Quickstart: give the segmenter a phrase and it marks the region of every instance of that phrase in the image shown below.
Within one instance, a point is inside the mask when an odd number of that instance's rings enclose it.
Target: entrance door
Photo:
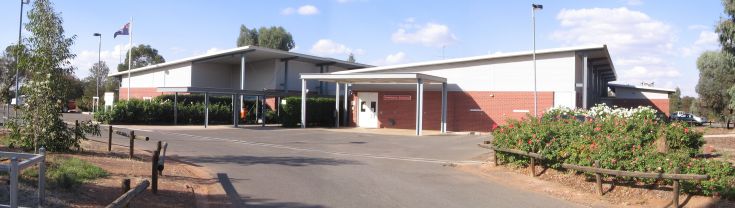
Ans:
[[[357,105],[358,109],[357,108],[358,114],[358,126],[365,128],[377,128],[378,126],[378,93],[376,92],[358,92],[358,101]]]

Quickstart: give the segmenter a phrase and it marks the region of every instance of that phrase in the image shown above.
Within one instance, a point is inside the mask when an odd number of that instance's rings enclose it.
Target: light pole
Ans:
[[[96,88],[96,95],[97,99],[95,103],[94,102],[95,107],[94,110],[96,113],[97,106],[98,106],[99,94],[99,83],[100,81],[99,72],[101,69],[101,39],[102,35],[99,33],[94,33],[93,36],[97,36],[99,37],[98,46],[98,59],[97,72],[95,75],[96,82],[95,80]]]
[[[534,116],[538,118],[538,101],[537,90],[536,59],[536,41],[535,37],[536,37],[535,17],[535,13],[537,10],[541,10],[543,9],[543,5],[537,4],[532,4],[532,13],[533,35],[533,51],[532,55],[533,59],[533,71],[534,93]]]
[[[19,66],[19,62],[18,60],[21,54],[20,47],[22,43],[21,42],[21,38],[23,14],[23,5],[25,4],[29,4],[31,0],[21,0],[20,9],[19,22],[18,43],[16,50],[17,52],[15,59],[16,61],[15,85],[15,97],[16,105],[20,105],[19,92],[19,72],[20,74]],[[15,113],[16,117],[17,115],[17,110]]]

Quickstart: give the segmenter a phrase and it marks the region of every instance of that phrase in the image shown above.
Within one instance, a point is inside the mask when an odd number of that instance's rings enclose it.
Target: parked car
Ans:
[[[670,118],[671,121],[680,121],[690,123],[699,126],[703,125],[706,121],[706,119],[705,118],[697,117],[693,115],[688,113],[684,113],[676,112],[677,113],[672,114]]]

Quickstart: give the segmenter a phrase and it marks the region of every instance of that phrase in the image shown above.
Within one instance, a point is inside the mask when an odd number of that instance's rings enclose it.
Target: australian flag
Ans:
[[[121,35],[129,35],[129,29],[130,23],[126,23],[122,28],[114,33],[114,37],[112,38],[116,38],[116,36]]]

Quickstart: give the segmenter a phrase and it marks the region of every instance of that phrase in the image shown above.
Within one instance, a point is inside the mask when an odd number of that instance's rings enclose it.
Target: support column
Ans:
[[[237,98],[236,94],[232,94],[232,105],[233,123],[233,127],[238,127],[238,110],[236,98]]]
[[[265,112],[266,106],[265,101],[266,103],[266,98],[265,93],[261,98],[260,113],[262,124],[261,126],[264,127],[266,126],[266,117]]]
[[[301,98],[301,128],[305,128],[306,126],[306,93],[306,80],[304,79],[302,79]]]
[[[423,89],[424,85],[422,79],[417,79],[417,83],[416,102],[416,135],[421,137],[422,133],[422,128],[423,120],[422,122],[423,116]]]
[[[244,90],[245,85],[246,73],[246,59],[245,52],[241,54],[240,74],[240,90]],[[243,105],[244,107],[244,95],[241,94],[237,97],[239,97],[239,101],[237,105],[237,113],[236,115],[240,113],[242,110]],[[236,123],[235,121],[235,126],[236,128],[239,122],[239,116]]]
[[[340,120],[340,85],[338,82],[335,82],[336,87],[335,96],[335,111],[334,115],[335,121],[335,127],[338,128],[339,128]]]
[[[348,87],[349,89],[349,85],[350,84],[346,83],[344,85],[344,91],[343,112],[342,116],[343,120],[343,126],[347,127],[348,125],[349,127],[349,120],[348,122],[350,112],[348,106],[349,96],[348,98],[349,92]]]
[[[288,91],[288,73],[289,69],[288,62],[289,64],[289,59],[285,59],[284,62],[284,76],[283,91],[286,92]]]
[[[174,113],[173,111],[174,121],[174,125],[177,125],[177,114],[178,108],[177,104],[178,104],[177,98],[178,96],[178,92],[175,92],[174,95],[174,102],[173,106],[174,110],[173,108]]]
[[[586,109],[589,107],[588,104],[588,86],[589,88],[588,81],[589,77],[588,72],[588,64],[589,66],[588,60],[588,56],[587,54],[583,54],[583,96],[583,102],[582,106],[585,110]]]
[[[442,93],[441,104],[441,123],[440,132],[442,133],[446,133],[447,131],[446,127],[447,121],[447,84],[448,83],[444,82],[442,84],[442,90],[441,95]]]
[[[322,95],[323,95],[325,91],[323,85],[324,87],[324,83],[323,81],[319,81],[319,93],[317,94]],[[324,65],[319,65],[320,69],[320,74],[324,73]]]
[[[205,92],[205,116],[204,127],[206,128],[208,127],[209,115],[209,93]]]

